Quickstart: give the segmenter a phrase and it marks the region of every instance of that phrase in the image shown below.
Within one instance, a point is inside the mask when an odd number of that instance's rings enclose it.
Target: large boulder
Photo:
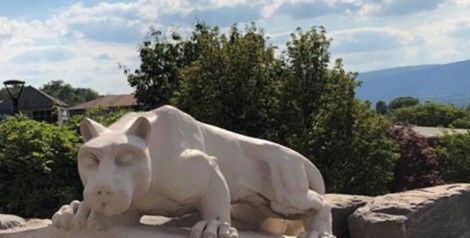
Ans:
[[[25,220],[19,216],[6,214],[0,214],[0,230],[10,229],[16,227],[24,226],[25,224]]]
[[[333,233],[339,238],[349,238],[348,221],[348,217],[358,208],[363,206],[372,199],[372,197],[355,195],[333,194],[326,194],[325,199],[332,209],[333,227]]]
[[[452,184],[392,194],[388,194],[383,196],[378,196],[364,206],[356,210],[349,218],[349,225],[350,233],[352,238],[407,238],[411,237],[416,238],[470,237],[470,184]]]

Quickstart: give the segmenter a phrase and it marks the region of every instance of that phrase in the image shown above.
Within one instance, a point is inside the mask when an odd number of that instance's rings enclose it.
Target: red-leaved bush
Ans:
[[[426,141],[424,137],[413,130],[411,126],[408,125],[392,126],[389,132],[392,137],[397,141],[400,151],[400,158],[395,162],[394,177],[389,187],[391,192],[396,192],[438,185],[443,183],[443,182],[439,173],[439,166],[438,159],[434,150]]]

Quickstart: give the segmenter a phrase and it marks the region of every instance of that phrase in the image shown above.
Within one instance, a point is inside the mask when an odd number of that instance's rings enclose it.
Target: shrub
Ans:
[[[439,173],[439,165],[438,160],[433,148],[426,142],[425,138],[417,133],[409,126],[395,126],[390,129],[390,134],[398,143],[400,151],[400,159],[396,161],[393,180],[390,186],[390,191],[395,192],[437,185],[443,183]]]
[[[86,117],[88,117],[104,125],[105,126],[109,126],[120,118],[125,114],[131,111],[130,109],[118,109],[112,110],[104,108],[92,108],[84,113],[73,116],[65,123],[65,126],[71,130],[79,134],[79,129],[81,121]]]
[[[77,199],[81,197],[82,188],[76,167],[76,158],[80,139],[75,133],[62,126],[58,126],[29,119],[24,116],[9,117],[0,124],[0,213],[11,213],[27,217],[49,217],[63,204],[68,203],[73,199]]]
[[[460,134],[446,135],[439,140],[436,149],[437,154],[439,159],[441,170],[442,175],[445,182],[453,183],[457,182],[461,182],[470,183],[470,133],[465,134]]]
[[[464,110],[459,108],[452,105],[445,104],[431,103],[425,103],[409,107],[401,108],[392,111],[392,118],[396,121],[424,126],[441,126],[448,127],[454,122],[465,117],[467,114]]]
[[[470,115],[468,115],[464,117],[456,120],[452,122],[450,126],[453,128],[457,128],[470,129]],[[468,110],[466,113],[469,114]]]
[[[419,104],[419,100],[420,99],[407,96],[403,97],[398,97],[394,99],[389,103],[388,108],[389,110],[393,110],[401,108],[409,107],[414,106]]]

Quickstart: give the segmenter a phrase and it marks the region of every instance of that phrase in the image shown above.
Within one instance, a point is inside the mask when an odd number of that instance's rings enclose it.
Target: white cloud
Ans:
[[[331,34],[334,39],[332,46],[333,52],[340,53],[362,52],[369,51],[376,51],[397,48],[412,45],[422,41],[417,36],[405,31],[392,28],[365,27],[363,28],[359,28],[335,31],[331,33]]]
[[[470,7],[470,0],[457,0],[455,1],[457,5],[457,6],[462,7]]]
[[[25,64],[43,62],[51,62],[64,61],[75,57],[76,55],[73,49],[67,47],[59,46],[53,46],[47,47],[36,48],[29,50],[23,52],[7,60],[11,63],[20,64]]]
[[[470,20],[468,16],[469,0],[288,0],[138,0],[126,2],[100,2],[93,5],[77,4],[53,10],[53,14],[41,21],[37,20],[29,21],[0,17],[0,73],[8,78],[22,78],[36,86],[53,79],[63,79],[77,86],[84,87],[93,87],[101,92],[131,92],[121,70],[117,67],[118,63],[134,68],[138,67],[139,61],[136,45],[142,41],[150,26],[166,31],[173,25],[186,30],[196,19],[205,20],[212,24],[224,27],[235,22],[255,21],[261,24],[277,45],[283,45],[297,25],[306,29],[313,25],[324,25],[334,38],[332,45],[333,55],[343,57],[347,66],[354,70],[366,70],[408,64],[433,63],[465,58],[470,46]]]
[[[107,52],[103,52],[99,54],[97,54],[97,55],[93,57],[93,59],[98,60],[111,60],[116,59],[116,56],[114,54]]]

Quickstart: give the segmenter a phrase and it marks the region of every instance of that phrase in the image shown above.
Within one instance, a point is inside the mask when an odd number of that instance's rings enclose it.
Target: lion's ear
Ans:
[[[108,129],[102,125],[95,121],[87,117],[85,117],[82,121],[80,127],[80,132],[83,140],[86,142],[94,138],[107,131],[108,131]]]
[[[147,141],[151,131],[151,124],[149,120],[145,117],[139,117],[139,118],[135,120],[131,127],[128,129],[127,134],[131,135],[136,136],[143,139],[143,140]]]

